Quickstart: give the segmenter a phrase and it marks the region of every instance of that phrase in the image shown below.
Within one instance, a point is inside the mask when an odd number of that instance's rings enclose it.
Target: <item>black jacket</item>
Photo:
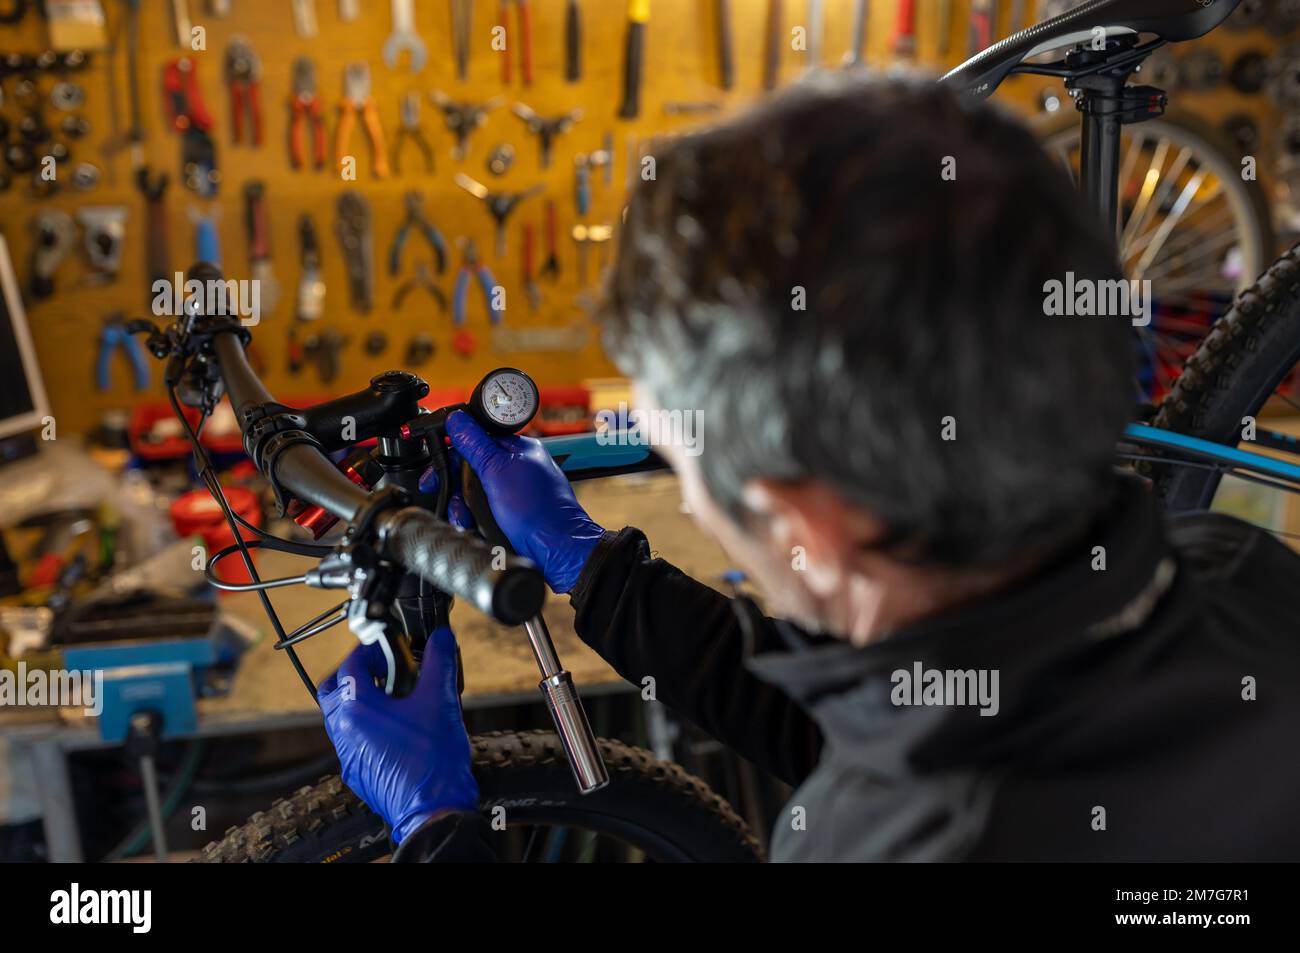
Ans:
[[[659,700],[769,772],[798,787],[773,836],[773,860],[1300,860],[1300,760],[1295,754],[1300,725],[1300,557],[1259,529],[1222,515],[1196,514],[1164,523],[1143,487],[1126,479],[1113,508],[1091,534],[1039,572],[991,598],[908,628],[866,648],[802,634],[787,624],[760,617],[743,626],[731,600],[653,557],[642,533],[630,528],[602,539],[572,594],[578,634],[623,676],[639,685],[652,675]],[[979,706],[901,705],[894,672],[915,672],[920,670],[997,672],[997,714],[981,715]]]

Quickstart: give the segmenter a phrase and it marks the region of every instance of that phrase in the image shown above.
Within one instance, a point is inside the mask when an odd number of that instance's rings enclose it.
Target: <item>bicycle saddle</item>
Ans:
[[[1148,33],[1170,42],[1184,41],[1202,36],[1220,24],[1234,11],[1240,0],[1088,0],[1073,9],[1007,37],[977,54],[945,75],[941,80],[981,99],[990,95],[1002,81],[1028,57],[1089,41],[1099,27],[1108,35]]]

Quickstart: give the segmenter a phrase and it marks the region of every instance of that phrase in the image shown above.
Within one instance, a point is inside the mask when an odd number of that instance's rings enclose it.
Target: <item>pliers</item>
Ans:
[[[421,128],[420,119],[420,94],[414,90],[404,94],[399,103],[401,123],[393,144],[391,164],[394,174],[400,174],[400,153],[403,142],[407,139],[412,140],[419,149],[423,157],[426,175],[434,172],[434,158],[433,151]]]
[[[290,152],[291,164],[295,169],[302,168],[306,160],[306,127],[310,126],[313,165],[317,169],[325,168],[326,156],[325,125],[320,101],[316,91],[315,66],[309,58],[302,57],[295,60],[293,67],[293,96],[291,100],[292,115],[290,129]]]
[[[407,296],[417,287],[422,287],[432,296],[439,306],[440,311],[445,312],[447,303],[443,292],[434,281],[428,263],[420,261],[416,263],[414,276],[401,284],[395,292],[392,302],[392,310],[396,311],[400,309]]]
[[[260,85],[261,67],[260,60],[248,42],[240,38],[232,38],[227,47],[225,61],[226,80],[231,99],[232,121],[232,142],[239,144],[244,141],[245,113],[251,127],[251,144],[259,147],[262,143],[262,121],[260,99]]]
[[[469,288],[471,276],[476,277],[482,290],[491,325],[500,325],[503,311],[495,306],[495,290],[498,286],[488,267],[479,260],[476,244],[470,239],[464,239],[462,243],[463,257],[455,285],[453,299],[453,326],[459,330],[453,339],[453,348],[465,357],[471,354],[475,347],[475,338],[465,329]]]
[[[438,274],[444,274],[446,267],[446,244],[440,232],[426,217],[423,210],[423,193],[413,190],[405,194],[406,217],[398,229],[390,246],[389,255],[389,273],[394,276],[399,272],[402,253],[410,231],[414,228],[421,232],[432,247],[435,254]]]
[[[138,393],[148,390],[150,377],[149,368],[139,342],[130,331],[123,316],[119,311],[106,318],[100,334],[96,370],[96,382],[99,392],[107,392],[110,388],[110,362],[114,352],[120,348],[125,351],[132,367],[135,388]]]
[[[188,57],[180,57],[165,64],[163,72],[163,88],[168,121],[174,131],[182,136],[182,168],[185,186],[207,199],[216,194],[221,177],[216,168],[215,146],[209,132],[214,122],[206,107],[197,78],[197,61]]]
[[[372,87],[369,65],[363,62],[346,65],[344,76],[344,95],[339,108],[340,115],[336,133],[335,151],[340,173],[344,171],[344,162],[357,114],[361,115],[372,150],[373,173],[376,177],[385,178],[389,175],[388,159],[375,101],[371,93]]]

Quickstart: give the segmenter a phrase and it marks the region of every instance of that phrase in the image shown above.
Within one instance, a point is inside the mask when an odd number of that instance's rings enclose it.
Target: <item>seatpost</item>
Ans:
[[[1097,76],[1087,78],[1096,81],[1105,90],[1084,92],[1079,98],[1082,120],[1080,188],[1088,204],[1111,231],[1118,232],[1119,175],[1122,103],[1120,97],[1128,77]]]
[[[1086,45],[1072,51],[1066,56],[1067,87],[1082,117],[1080,169],[1080,188],[1086,201],[1114,236],[1118,237],[1120,188],[1119,175],[1122,126],[1162,115],[1167,101],[1164,91],[1148,86],[1129,86],[1128,81],[1158,44],[1134,51],[1132,39],[1110,40],[1104,49],[1098,50]]]

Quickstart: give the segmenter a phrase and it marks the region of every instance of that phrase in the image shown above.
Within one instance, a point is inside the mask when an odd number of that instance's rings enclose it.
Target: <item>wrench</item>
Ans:
[[[318,35],[318,26],[315,7],[315,0],[292,0],[292,13],[295,30],[300,37],[311,38]]]
[[[392,31],[383,46],[383,58],[388,68],[396,68],[402,51],[406,50],[410,57],[410,72],[417,72],[422,69],[426,61],[426,52],[425,45],[416,32],[414,22],[414,0],[391,0]]]
[[[171,7],[177,47],[188,48],[191,41],[192,23],[188,10],[188,0],[172,0]]]

